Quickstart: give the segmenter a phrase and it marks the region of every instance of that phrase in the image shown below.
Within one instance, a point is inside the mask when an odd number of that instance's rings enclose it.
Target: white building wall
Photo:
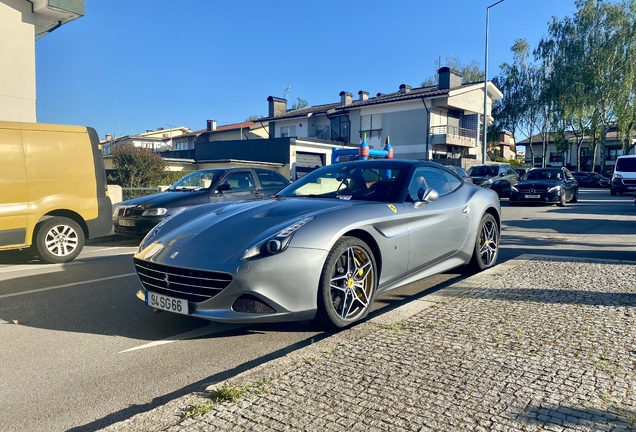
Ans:
[[[24,0],[0,0],[0,60],[1,64],[0,71],[0,120],[11,121],[36,122],[36,85],[35,62],[35,35],[34,16],[31,11],[31,3]]]

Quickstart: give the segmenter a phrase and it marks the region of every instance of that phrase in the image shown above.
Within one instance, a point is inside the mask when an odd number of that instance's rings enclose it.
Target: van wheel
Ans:
[[[62,217],[54,217],[40,222],[36,227],[35,249],[37,253],[42,260],[48,263],[63,263],[68,262],[77,257],[83,248],[85,239],[83,230],[76,222],[68,218]]]

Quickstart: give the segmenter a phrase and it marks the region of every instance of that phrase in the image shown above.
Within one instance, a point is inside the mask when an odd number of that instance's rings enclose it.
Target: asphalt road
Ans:
[[[225,325],[168,313],[154,313],[134,297],[138,287],[131,260],[136,242],[115,237],[91,243],[75,261],[66,265],[48,265],[33,261],[25,254],[0,252],[0,413],[0,431],[33,431],[96,430],[227,378],[328,336],[306,323],[249,326]],[[550,206],[509,207],[507,200],[502,201],[502,238],[499,263],[526,253],[627,260],[636,261],[636,207],[631,196],[610,196],[608,190],[583,189],[580,193],[580,202],[561,208]],[[415,283],[378,298],[371,317],[466,277],[454,271]]]

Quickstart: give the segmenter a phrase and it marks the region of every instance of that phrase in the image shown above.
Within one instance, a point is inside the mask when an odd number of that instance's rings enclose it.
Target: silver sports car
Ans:
[[[207,204],[189,208],[161,222],[143,240],[134,258],[134,264],[142,287],[137,296],[153,308],[224,322],[270,322],[314,319],[325,328],[342,328],[362,319],[368,314],[375,296],[425,277],[467,264],[475,272],[493,266],[497,259],[500,234],[500,204],[496,192],[465,182],[453,172],[436,163],[383,159],[334,164],[315,170],[283,189],[271,199]]]

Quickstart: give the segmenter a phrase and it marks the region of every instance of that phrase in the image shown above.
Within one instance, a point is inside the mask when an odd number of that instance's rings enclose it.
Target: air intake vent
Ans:
[[[202,302],[215,296],[228,286],[232,281],[232,275],[225,273],[186,269],[182,268],[163,265],[136,259],[134,261],[135,269],[144,288],[150,291],[196,303]]]

